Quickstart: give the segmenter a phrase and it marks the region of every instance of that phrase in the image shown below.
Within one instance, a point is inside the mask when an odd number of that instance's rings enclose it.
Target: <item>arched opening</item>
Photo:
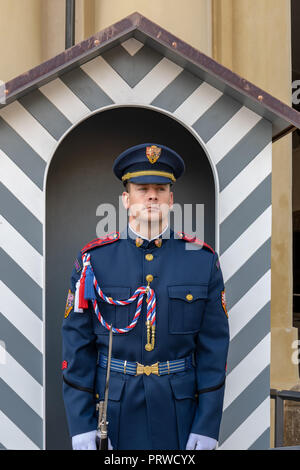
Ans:
[[[46,449],[70,449],[70,444],[62,397],[61,369],[61,326],[69,283],[69,279],[76,255],[87,242],[97,237],[96,228],[100,218],[96,212],[100,204],[108,203],[114,205],[118,217],[119,197],[123,190],[123,186],[112,173],[112,163],[120,152],[129,147],[144,142],[154,142],[166,145],[174,149],[184,158],[186,165],[186,172],[183,178],[177,182],[174,188],[174,200],[182,205],[204,204],[204,240],[214,248],[216,219],[215,208],[215,180],[210,163],[204,150],[190,131],[170,116],[149,108],[131,107],[115,107],[91,116],[73,129],[62,141],[52,158],[47,177],[46,188],[46,231],[45,306],[46,316],[45,332],[46,345],[45,349]],[[119,230],[118,219],[116,229]]]

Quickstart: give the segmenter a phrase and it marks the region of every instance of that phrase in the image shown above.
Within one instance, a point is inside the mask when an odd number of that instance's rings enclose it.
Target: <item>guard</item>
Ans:
[[[81,249],[74,263],[63,323],[63,394],[73,449],[96,449],[97,403],[104,398],[110,324],[113,331],[113,340],[107,416],[110,448],[122,450],[140,450],[214,449],[217,444],[222,413],[229,339],[228,319],[224,284],[218,256],[209,245],[184,233],[174,233],[168,223],[168,215],[173,203],[172,186],[184,171],[184,162],[176,152],[162,144],[146,143],[129,148],[114,161],[113,171],[125,187],[122,196],[123,203],[129,214],[129,224],[121,234],[116,232],[104,238],[93,240]]]

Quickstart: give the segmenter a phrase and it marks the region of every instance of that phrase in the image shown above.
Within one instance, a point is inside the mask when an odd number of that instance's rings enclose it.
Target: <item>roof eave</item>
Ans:
[[[271,121],[273,125],[273,141],[300,127],[300,113],[276,98],[230,70],[143,16],[136,12],[63,52],[0,86],[0,106],[5,106],[23,95],[68,71],[90,60],[109,48],[132,36],[136,36],[140,40],[151,43],[152,46],[158,48],[173,60],[180,63],[203,77],[215,87],[228,94],[263,117]]]

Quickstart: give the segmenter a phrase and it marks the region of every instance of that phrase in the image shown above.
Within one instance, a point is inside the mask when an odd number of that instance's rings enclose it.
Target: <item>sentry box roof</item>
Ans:
[[[138,13],[134,13],[129,16],[56,56],[25,73],[9,81],[1,86],[1,106],[12,102],[30,91],[71,70],[89,61],[96,56],[106,52],[109,56],[109,50],[122,43],[126,46],[126,40],[134,38],[170,60],[212,86],[224,94],[233,98],[242,105],[247,107],[259,115],[272,122],[272,128],[273,142],[288,133],[300,127],[300,113],[271,95],[199,51],[148,19]],[[128,51],[132,56],[135,52],[132,40],[128,45]]]
[[[65,438],[60,370],[52,366],[60,362],[60,338],[57,325],[61,325],[61,310],[65,305],[68,265],[78,248],[95,237],[95,209],[100,197],[110,200],[110,195],[119,189],[119,182],[112,180],[111,163],[120,152],[139,141],[150,132],[163,137],[187,162],[187,186],[176,186],[176,197],[184,203],[205,205],[205,241],[218,250],[224,278],[232,342],[228,361],[223,420],[219,446],[223,449],[265,449],[269,447],[270,411],[269,399],[271,267],[272,197],[272,142],[300,126],[300,114],[296,111],[219,64],[139,14],[135,13],[2,86],[0,117],[0,177],[1,275],[0,354],[5,342],[8,353],[0,384],[2,422],[7,432],[1,436],[0,448],[41,449],[46,445],[58,449]],[[93,131],[86,133],[85,120]],[[43,358],[50,363],[51,367],[44,366]],[[45,347],[42,340],[44,330],[46,334]]]

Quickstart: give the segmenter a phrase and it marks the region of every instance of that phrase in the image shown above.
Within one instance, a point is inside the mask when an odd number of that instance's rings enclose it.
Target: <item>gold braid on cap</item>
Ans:
[[[122,176],[122,181],[124,181],[128,179],[140,176],[145,176],[149,175],[162,176],[169,178],[174,182],[176,181],[176,179],[172,173],[162,171],[154,170],[145,170],[143,171],[129,172]]]

